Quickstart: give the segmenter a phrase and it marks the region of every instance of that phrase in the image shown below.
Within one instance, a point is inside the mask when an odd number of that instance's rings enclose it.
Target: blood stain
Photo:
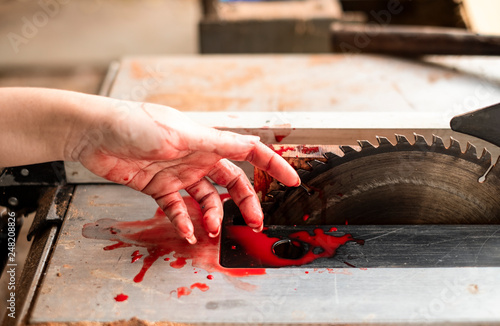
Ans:
[[[132,256],[131,263],[133,263],[137,261],[138,260],[144,256],[138,252],[140,251],[138,250],[137,250],[133,252],[131,256]]]
[[[179,298],[183,296],[187,296],[187,295],[191,294],[192,290],[187,287],[181,287],[177,288],[177,297]]]
[[[251,275],[262,275],[267,272],[262,268],[242,268],[230,269],[222,267],[219,263],[218,254],[218,239],[209,237],[203,226],[202,213],[198,203],[190,197],[186,197],[184,200],[188,209],[188,213],[195,225],[195,235],[198,240],[197,244],[191,245],[177,235],[173,226],[170,221],[159,208],[152,219],[133,221],[122,221],[111,219],[103,219],[84,225],[82,232],[84,237],[92,239],[110,240],[117,242],[102,249],[107,250],[112,250],[129,247],[144,248],[148,251],[144,257],[142,268],[134,278],[134,282],[141,282],[152,265],[161,257],[172,254],[174,260],[169,264],[175,268],[182,268],[190,260],[192,267],[200,268],[209,272],[218,272],[233,277],[243,277]],[[117,230],[116,235],[109,232],[110,228]],[[221,201],[227,199],[229,195],[222,195]],[[168,261],[171,258],[164,258]]]
[[[120,294],[118,294],[115,298],[114,296],[115,301],[120,302],[126,301],[128,299],[128,295],[126,295],[122,293]]]
[[[305,214],[303,217],[303,221],[307,221],[309,219],[310,215],[309,214]]]
[[[342,236],[335,236],[327,234],[320,228],[316,228],[313,235],[306,231],[301,231],[290,234],[287,238],[293,241],[298,241],[309,245],[309,249],[301,258],[295,259],[290,259],[279,257],[274,254],[272,249],[274,244],[282,239],[265,235],[265,231],[260,233],[255,233],[250,227],[233,225],[228,227],[228,238],[238,242],[243,248],[245,253],[261,262],[265,267],[301,266],[312,262],[317,259],[333,257],[338,247],[350,241],[361,243],[363,242],[353,238],[349,233]],[[319,253],[314,253],[319,251],[314,248],[320,248]]]
[[[310,154],[319,152],[319,147],[317,146],[310,147],[306,146],[303,146],[301,149],[301,153],[306,154]]]
[[[207,291],[208,289],[209,291],[209,286],[207,284],[203,283],[195,283],[190,286],[191,289],[197,288],[201,290],[203,292]]]
[[[282,156],[283,154],[284,153],[288,151],[294,150],[296,149],[295,147],[287,146],[280,146],[280,148],[278,149],[273,149],[278,155]]]
[[[335,232],[339,230],[335,227],[331,227],[328,232]]]
[[[214,279],[214,276],[212,275],[207,275],[207,279],[212,280]]]

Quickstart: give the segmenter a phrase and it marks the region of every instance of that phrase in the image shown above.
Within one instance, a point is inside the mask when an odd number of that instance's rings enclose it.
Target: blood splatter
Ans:
[[[195,283],[190,286],[191,289],[197,288],[201,290],[203,292],[207,291],[208,289],[209,291],[209,286],[207,284],[203,283]]]
[[[207,275],[207,279],[212,280],[214,279],[214,276],[212,275]]]
[[[328,232],[336,232],[338,229],[335,227],[331,227]]]
[[[131,263],[133,263],[137,261],[138,260],[144,256],[138,252],[140,251],[138,250],[137,250],[133,252],[131,256],[132,256]]]
[[[273,252],[273,245],[277,242],[281,240],[280,238],[270,237],[264,233],[254,233],[251,228],[245,226],[228,226],[228,238],[233,239],[241,245],[247,254],[257,259],[265,266],[273,267],[294,266],[299,266],[307,264],[319,258],[334,257],[337,248],[350,241],[354,241],[359,243],[363,243],[355,239],[349,233],[339,237],[323,233],[325,232],[319,228],[314,230],[314,235],[309,234],[306,230],[293,233],[288,236],[290,240],[304,243],[309,245],[309,249],[301,258],[295,259],[289,259],[276,256]],[[316,254],[314,248],[321,248],[320,252]]]
[[[187,287],[181,287],[177,288],[177,297],[179,298],[183,296],[187,296],[187,295],[191,294],[192,290]]]
[[[307,221],[309,219],[310,215],[309,214],[305,214],[303,217],[303,221]]]
[[[182,268],[190,259],[192,267],[200,268],[210,272],[219,272],[232,277],[243,277],[251,275],[262,275],[266,273],[264,269],[259,268],[239,269],[228,269],[221,266],[218,260],[218,239],[209,237],[203,226],[202,215],[199,205],[194,199],[188,197],[184,199],[195,228],[195,235],[198,240],[197,245],[189,245],[185,240],[178,237],[173,226],[170,221],[159,208],[153,218],[145,220],[131,221],[120,221],[112,219],[103,219],[84,225],[82,232],[83,236],[92,239],[102,239],[117,242],[104,248],[104,250],[114,250],[120,248],[133,247],[146,248],[148,254],[144,256],[142,268],[134,278],[134,282],[141,282],[152,265],[161,257],[172,254],[173,258],[169,265],[175,268]],[[111,232],[111,229],[116,230],[116,234]],[[221,198],[226,200],[228,194]]]
[[[310,154],[319,152],[319,147],[317,146],[310,147],[306,146],[303,146],[301,149],[301,153],[306,154]]]
[[[288,151],[296,150],[296,148],[295,147],[287,146],[280,146],[280,148],[278,149],[273,149],[278,155],[282,156],[283,154],[284,153]]]
[[[174,261],[170,263],[170,265],[171,267],[179,269],[183,267],[187,264],[186,260],[187,259],[183,257],[179,257]]]
[[[128,295],[126,295],[122,293],[120,294],[118,294],[115,298],[114,296],[115,301],[120,302],[126,301],[128,299]]]

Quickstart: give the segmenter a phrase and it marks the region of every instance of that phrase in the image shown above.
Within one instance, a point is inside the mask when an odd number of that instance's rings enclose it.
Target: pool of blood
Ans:
[[[210,273],[219,272],[231,277],[243,277],[251,275],[260,275],[265,274],[265,269],[257,269],[253,268],[247,269],[229,269],[222,267],[219,263],[219,252],[218,239],[209,237],[203,226],[202,215],[199,204],[190,197],[183,198],[195,228],[195,234],[198,241],[196,245],[189,245],[186,240],[179,237],[170,221],[159,208],[153,218],[145,220],[129,221],[122,221],[111,219],[101,219],[94,223],[85,224],[82,231],[84,238],[108,240],[116,243],[102,248],[106,251],[129,247],[146,249],[147,253],[142,260],[142,268],[134,278],[134,282],[141,282],[152,265],[160,258],[171,254],[172,258],[167,263],[174,268],[183,268],[190,260],[192,266],[203,269]],[[141,258],[137,249],[132,252],[132,263]],[[226,199],[228,195],[223,195],[221,199]]]
[[[338,248],[350,241],[357,242],[363,244],[362,240],[354,239],[349,233],[342,236],[335,236],[327,234],[320,228],[316,228],[311,235],[308,231],[300,231],[290,234],[287,238],[293,241],[301,242],[308,245],[308,250],[301,258],[295,259],[288,259],[279,257],[274,254],[272,249],[274,244],[282,239],[275,237],[271,237],[264,233],[255,233],[249,227],[233,225],[227,228],[227,236],[241,245],[245,252],[247,254],[259,261],[263,266],[270,267],[301,266],[310,263],[319,258],[324,258],[333,257]],[[313,250],[318,247],[322,250]]]

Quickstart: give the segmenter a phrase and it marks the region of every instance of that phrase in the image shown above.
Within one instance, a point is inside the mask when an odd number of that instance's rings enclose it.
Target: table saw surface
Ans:
[[[145,247],[134,246],[102,250],[118,241],[87,238],[82,235],[83,225],[105,219],[132,221],[152,219],[157,206],[151,198],[124,187],[115,185],[80,185],[76,189],[30,316],[30,322],[117,321],[134,317],[149,321],[193,323],[313,323],[462,322],[492,322],[500,320],[500,267],[432,268],[327,268],[313,269],[306,266],[286,269],[272,268],[246,276],[235,276],[219,267],[205,266],[187,258],[186,264],[170,264],[176,260],[174,252],[158,258],[145,274],[142,282],[134,282],[148,253]],[[112,97],[165,104],[187,111],[196,119],[198,111],[205,111],[197,117],[210,125],[228,123],[228,129],[250,133],[265,132],[268,121],[258,126],[244,127],[259,120],[258,112],[264,116],[270,112],[296,112],[299,116],[314,115],[327,117],[317,122],[328,133],[329,114],[342,112],[423,113],[441,117],[441,121],[448,121],[453,115],[500,101],[500,60],[496,58],[433,57],[425,62],[376,56],[310,55],[288,56],[214,56],[127,58],[105,86],[103,93]],[[284,127],[291,132],[285,142],[294,143],[304,138],[310,143],[326,135],[310,133],[315,123],[292,117]],[[218,260],[218,243],[199,248],[213,262]],[[265,142],[275,141],[274,137],[263,133]],[[364,135],[352,128],[350,137]],[[207,118],[206,110],[216,113],[215,118]],[[459,255],[460,251],[452,250],[449,255]],[[302,130],[294,126],[308,123]]]

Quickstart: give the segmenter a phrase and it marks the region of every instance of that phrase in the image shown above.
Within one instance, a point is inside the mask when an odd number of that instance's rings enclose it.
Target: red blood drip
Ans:
[[[305,274],[309,274],[309,271],[305,271]]]
[[[331,227],[333,228],[330,228],[328,232],[336,232],[338,229],[335,227]]]
[[[207,279],[212,280],[214,279],[214,276],[212,275],[207,275]]]
[[[126,295],[122,293],[120,294],[119,294],[115,297],[113,298],[118,302],[122,302],[127,300],[128,299],[128,295]]]
[[[348,225],[348,220],[346,220],[345,223],[345,225]]]
[[[231,247],[232,250],[235,250],[236,248],[235,244],[234,246],[233,244]]]
[[[307,221],[309,219],[310,215],[309,214],[305,214],[303,217],[303,221]]]
[[[169,259],[168,257],[163,260],[165,261],[170,261],[170,257]]]
[[[279,257],[274,254],[272,248],[275,243],[281,239],[277,238],[269,237],[266,234],[253,232],[252,229],[246,226],[230,226],[228,229],[228,237],[238,242],[243,248],[247,254],[255,258],[267,266],[277,267],[288,266],[299,266],[310,263],[318,258],[333,257],[337,248],[349,241],[357,241],[349,233],[339,237],[331,235],[325,234],[323,230],[319,228],[314,230],[314,235],[310,235],[307,231],[301,231],[290,234],[288,238],[293,241],[299,241],[309,244],[309,249],[304,256],[298,259],[288,259]],[[321,253],[314,253],[314,248],[321,248]]]
[[[309,154],[319,152],[319,148],[318,146],[310,147],[304,146],[303,148],[302,146],[301,152],[304,154]]]
[[[203,283],[195,283],[190,286],[191,289],[197,288],[201,290],[203,292],[207,291],[208,289],[209,291],[209,286],[207,284]]]
[[[125,222],[111,219],[104,219],[85,225],[82,232],[84,236],[88,238],[109,240],[117,243],[103,248],[107,250],[112,250],[127,247],[145,248],[148,254],[144,256],[142,268],[134,278],[134,282],[141,282],[149,268],[161,257],[172,254],[176,261],[169,263],[174,267],[179,268],[187,264],[186,260],[190,260],[193,267],[200,268],[209,272],[219,272],[229,276],[240,277],[251,275],[262,275],[266,273],[264,269],[257,268],[241,269],[226,269],[219,264],[218,249],[218,239],[210,238],[204,228],[202,214],[199,205],[194,199],[188,197],[183,199],[188,209],[188,213],[192,220],[195,228],[195,235],[198,241],[196,245],[189,245],[185,239],[179,238],[171,222],[159,208],[152,219]],[[111,227],[118,231],[115,235],[109,233]]]
[[[123,179],[124,181],[128,181],[130,179],[128,177],[124,177]]]
[[[110,228],[110,233],[113,234],[117,234],[117,231],[112,228]]]
[[[177,288],[177,297],[180,298],[182,296],[186,296],[190,294],[191,294],[192,290],[186,287],[181,287]]]
[[[275,135],[275,139],[278,143],[282,141],[284,138],[288,136],[289,135]]]
[[[282,156],[284,152],[291,151],[291,150],[295,150],[297,148],[289,146],[288,147],[284,146],[280,146],[280,148],[278,149],[274,149],[274,150],[278,155]]]

